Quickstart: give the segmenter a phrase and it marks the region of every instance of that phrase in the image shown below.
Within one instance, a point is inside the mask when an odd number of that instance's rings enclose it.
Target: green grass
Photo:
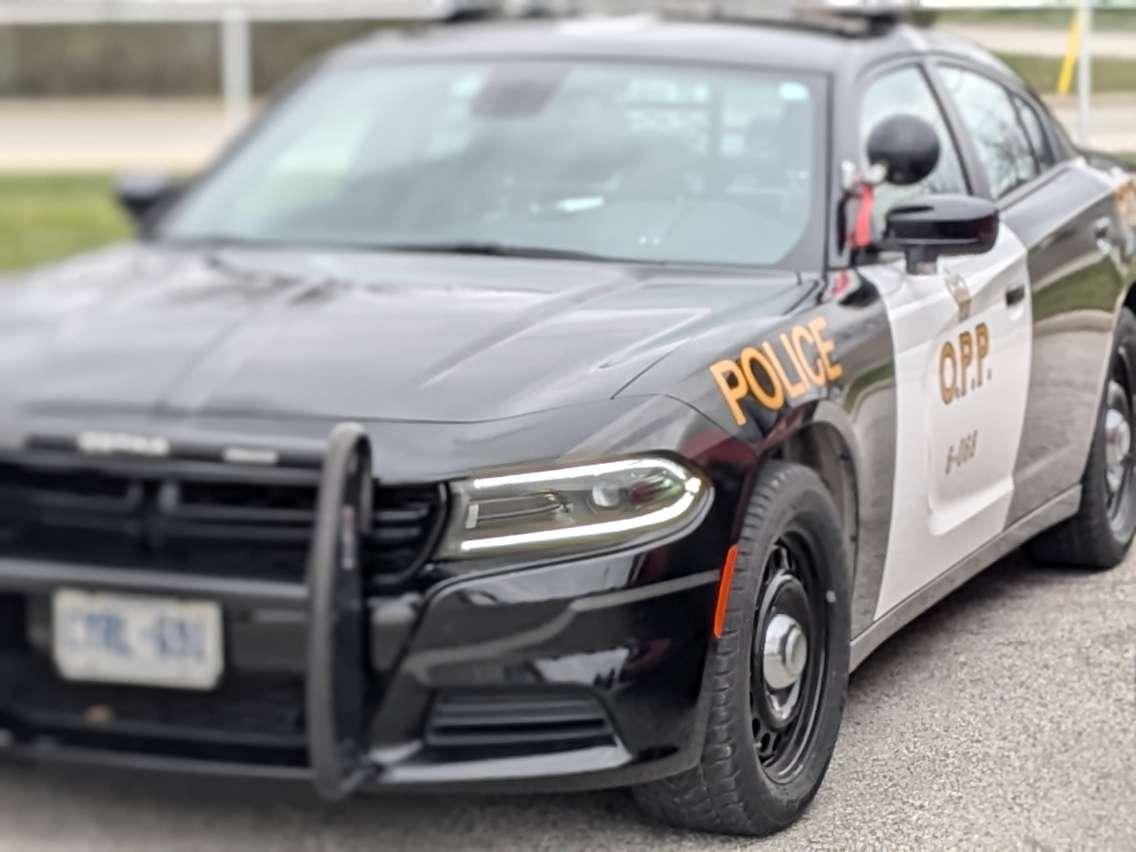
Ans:
[[[1039,92],[1043,94],[1055,93],[1061,70],[1062,62],[1061,58],[1030,55],[1000,54],[1001,58]],[[1093,89],[1095,93],[1128,92],[1136,91],[1136,61],[1110,58],[1096,58],[1093,62]],[[1076,81],[1071,91],[1076,91]]]
[[[936,20],[942,23],[983,24],[1009,26],[1023,26],[1046,27],[1057,29],[1067,29],[1071,23],[1072,10],[1068,8],[1048,10],[971,10],[944,12],[936,12]],[[1136,30],[1136,9],[1109,9],[1097,8],[1094,13],[1094,28],[1102,30]]]
[[[1102,260],[1088,269],[1078,271],[1079,283],[1075,286],[1044,287],[1035,291],[1032,310],[1035,321],[1079,310],[1099,311],[1104,306],[1113,306],[1120,295],[1117,278],[1111,260]]]
[[[127,236],[130,232],[130,224],[113,201],[110,178],[98,176],[0,176],[0,270],[18,269],[53,260]]]

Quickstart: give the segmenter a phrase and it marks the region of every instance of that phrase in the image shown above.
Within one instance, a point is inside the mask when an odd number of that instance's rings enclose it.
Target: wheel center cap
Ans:
[[[1131,450],[1132,434],[1131,426],[1125,413],[1115,408],[1110,408],[1107,412],[1105,422],[1105,439],[1106,483],[1110,494],[1116,494],[1123,485],[1127,458]]]
[[[1131,448],[1131,427],[1123,413],[1111,408],[1106,415],[1105,432],[1108,463],[1113,464],[1120,463],[1129,452]]]
[[[763,645],[763,673],[766,684],[772,689],[781,690],[789,688],[797,683],[806,666],[808,658],[808,641],[800,624],[792,617],[779,612],[771,618],[766,629]]]

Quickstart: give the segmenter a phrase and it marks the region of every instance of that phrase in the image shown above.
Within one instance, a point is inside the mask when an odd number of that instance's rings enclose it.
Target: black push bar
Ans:
[[[378,766],[368,758],[366,658],[366,641],[362,579],[359,561],[359,536],[369,530],[373,514],[372,456],[369,439],[361,426],[348,423],[337,426],[331,433],[320,480],[315,528],[307,566],[308,622],[306,681],[306,716],[308,756],[317,790],[325,799],[338,800],[348,796],[377,772]]]

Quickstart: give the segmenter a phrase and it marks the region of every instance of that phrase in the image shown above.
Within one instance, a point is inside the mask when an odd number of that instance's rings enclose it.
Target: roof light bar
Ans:
[[[652,13],[664,16],[698,20],[727,20],[760,22],[809,23],[850,28],[866,23],[872,24],[892,20],[926,7],[926,0],[502,0],[502,9],[508,14],[596,14],[605,16]]]

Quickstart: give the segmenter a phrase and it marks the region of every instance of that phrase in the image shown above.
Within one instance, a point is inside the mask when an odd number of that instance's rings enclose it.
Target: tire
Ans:
[[[763,466],[748,506],[730,590],[723,635],[714,642],[708,658],[707,688],[711,690],[708,726],[699,765],[678,775],[636,787],[633,794],[649,815],[677,827],[725,834],[763,836],[785,829],[797,819],[816,794],[832,757],[847,695],[850,641],[849,568],[837,511],[827,490],[813,470],[776,460]],[[770,705],[754,708],[771,692],[761,691],[775,666],[754,659],[755,624],[769,624],[770,612],[799,601],[791,587],[794,575],[783,570],[795,560],[806,597],[814,603],[808,623],[809,648],[797,700],[797,720],[774,739],[760,718]]]
[[[1038,561],[1108,570],[1122,562],[1136,534],[1136,483],[1131,456],[1132,436],[1135,432],[1133,398],[1136,387],[1136,316],[1127,308],[1123,308],[1117,325],[1116,342],[1100,406],[1095,431],[1082,481],[1081,505],[1077,514],[1035,538],[1028,546],[1028,553]],[[1121,466],[1122,474],[1118,490],[1110,485],[1110,461],[1114,461],[1122,448],[1116,444],[1118,427],[1127,436],[1125,458]],[[1123,427],[1114,426],[1119,416],[1126,421]],[[1113,477],[1118,467],[1112,464]]]

